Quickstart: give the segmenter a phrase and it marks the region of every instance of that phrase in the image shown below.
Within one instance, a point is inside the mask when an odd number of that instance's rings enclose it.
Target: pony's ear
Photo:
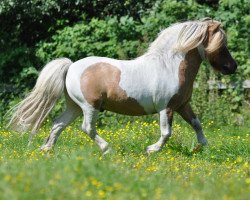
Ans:
[[[203,45],[206,47],[210,44],[214,35],[218,30],[221,24],[221,23],[217,21],[212,20],[208,22],[207,27],[207,34],[205,40],[203,41]]]
[[[218,31],[219,27],[220,29],[221,23],[217,21],[213,21],[210,25],[209,23],[209,31],[212,33],[216,33],[214,32]]]

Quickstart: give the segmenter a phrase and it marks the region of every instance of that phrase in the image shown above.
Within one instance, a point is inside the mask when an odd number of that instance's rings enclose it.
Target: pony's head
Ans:
[[[219,71],[224,74],[232,74],[236,72],[237,66],[236,61],[232,57],[230,53],[227,48],[226,36],[224,31],[222,30],[220,22],[209,19],[211,18],[207,18],[200,21],[195,21],[184,24],[183,28],[180,32],[177,42],[176,50],[182,52],[186,52],[197,47],[199,51],[202,58],[206,58],[215,70]]]
[[[202,43],[204,43],[206,58],[207,58],[209,62],[215,70],[219,71],[224,74],[232,74],[236,72],[237,66],[236,62],[232,57],[227,47],[226,38],[224,31],[221,28],[221,23],[216,21],[213,21],[208,24],[207,35],[207,39]]]

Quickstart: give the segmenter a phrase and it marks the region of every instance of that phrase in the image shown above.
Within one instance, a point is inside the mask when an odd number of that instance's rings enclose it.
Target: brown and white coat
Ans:
[[[193,112],[189,103],[192,94],[193,84],[202,60],[206,57],[215,69],[220,71],[225,74],[233,73],[237,67],[235,62],[226,48],[225,35],[221,28],[219,22],[207,19],[200,21],[192,21],[176,24],[162,31],[157,38],[150,46],[147,52],[143,55],[133,60],[119,60],[103,57],[88,57],[72,63],[65,59],[67,66],[57,75],[66,76],[65,82],[66,88],[67,109],[58,120],[55,121],[50,135],[41,149],[50,149],[56,141],[62,130],[73,120],[82,113],[84,114],[84,120],[82,128],[92,139],[96,141],[104,153],[108,152],[109,148],[107,142],[98,135],[96,131],[95,124],[99,111],[106,110],[122,114],[136,116],[156,113],[160,113],[160,119],[161,137],[155,144],[151,145],[147,148],[147,152],[159,151],[171,135],[171,126],[174,111],[177,111],[186,121],[192,125],[197,134],[198,142],[203,145],[207,143],[199,121]],[[52,66],[58,64],[53,60],[44,70]],[[40,78],[47,75],[42,70]],[[55,82],[55,77],[51,77],[51,84]],[[18,121],[18,117],[14,118],[14,122]],[[62,87],[61,81],[58,85]],[[63,59],[57,61],[63,62]],[[20,118],[25,118],[24,115]]]

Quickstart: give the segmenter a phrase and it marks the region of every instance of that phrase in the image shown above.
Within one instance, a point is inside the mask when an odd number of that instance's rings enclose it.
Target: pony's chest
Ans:
[[[198,72],[199,66],[199,59],[192,59],[189,57],[195,57],[194,51],[192,51],[186,56],[186,60],[181,62],[179,68],[178,76],[179,84],[178,92],[177,93],[173,95],[168,104],[168,108],[169,107],[175,110],[176,110],[180,107],[186,103],[191,99],[193,88],[193,84],[196,76]]]
[[[183,89],[182,89],[177,92],[177,93],[172,96],[168,103],[167,107],[172,108],[170,109],[176,110],[180,107],[185,104],[191,99],[192,93],[192,87],[188,87]]]

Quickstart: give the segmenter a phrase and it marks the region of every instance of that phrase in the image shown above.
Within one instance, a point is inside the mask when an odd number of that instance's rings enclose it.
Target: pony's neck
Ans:
[[[179,67],[179,80],[180,88],[182,88],[185,84],[185,86],[192,87],[196,76],[200,67],[202,60],[202,56],[199,51],[198,48],[197,48],[190,50],[185,56],[185,58],[181,63]]]

